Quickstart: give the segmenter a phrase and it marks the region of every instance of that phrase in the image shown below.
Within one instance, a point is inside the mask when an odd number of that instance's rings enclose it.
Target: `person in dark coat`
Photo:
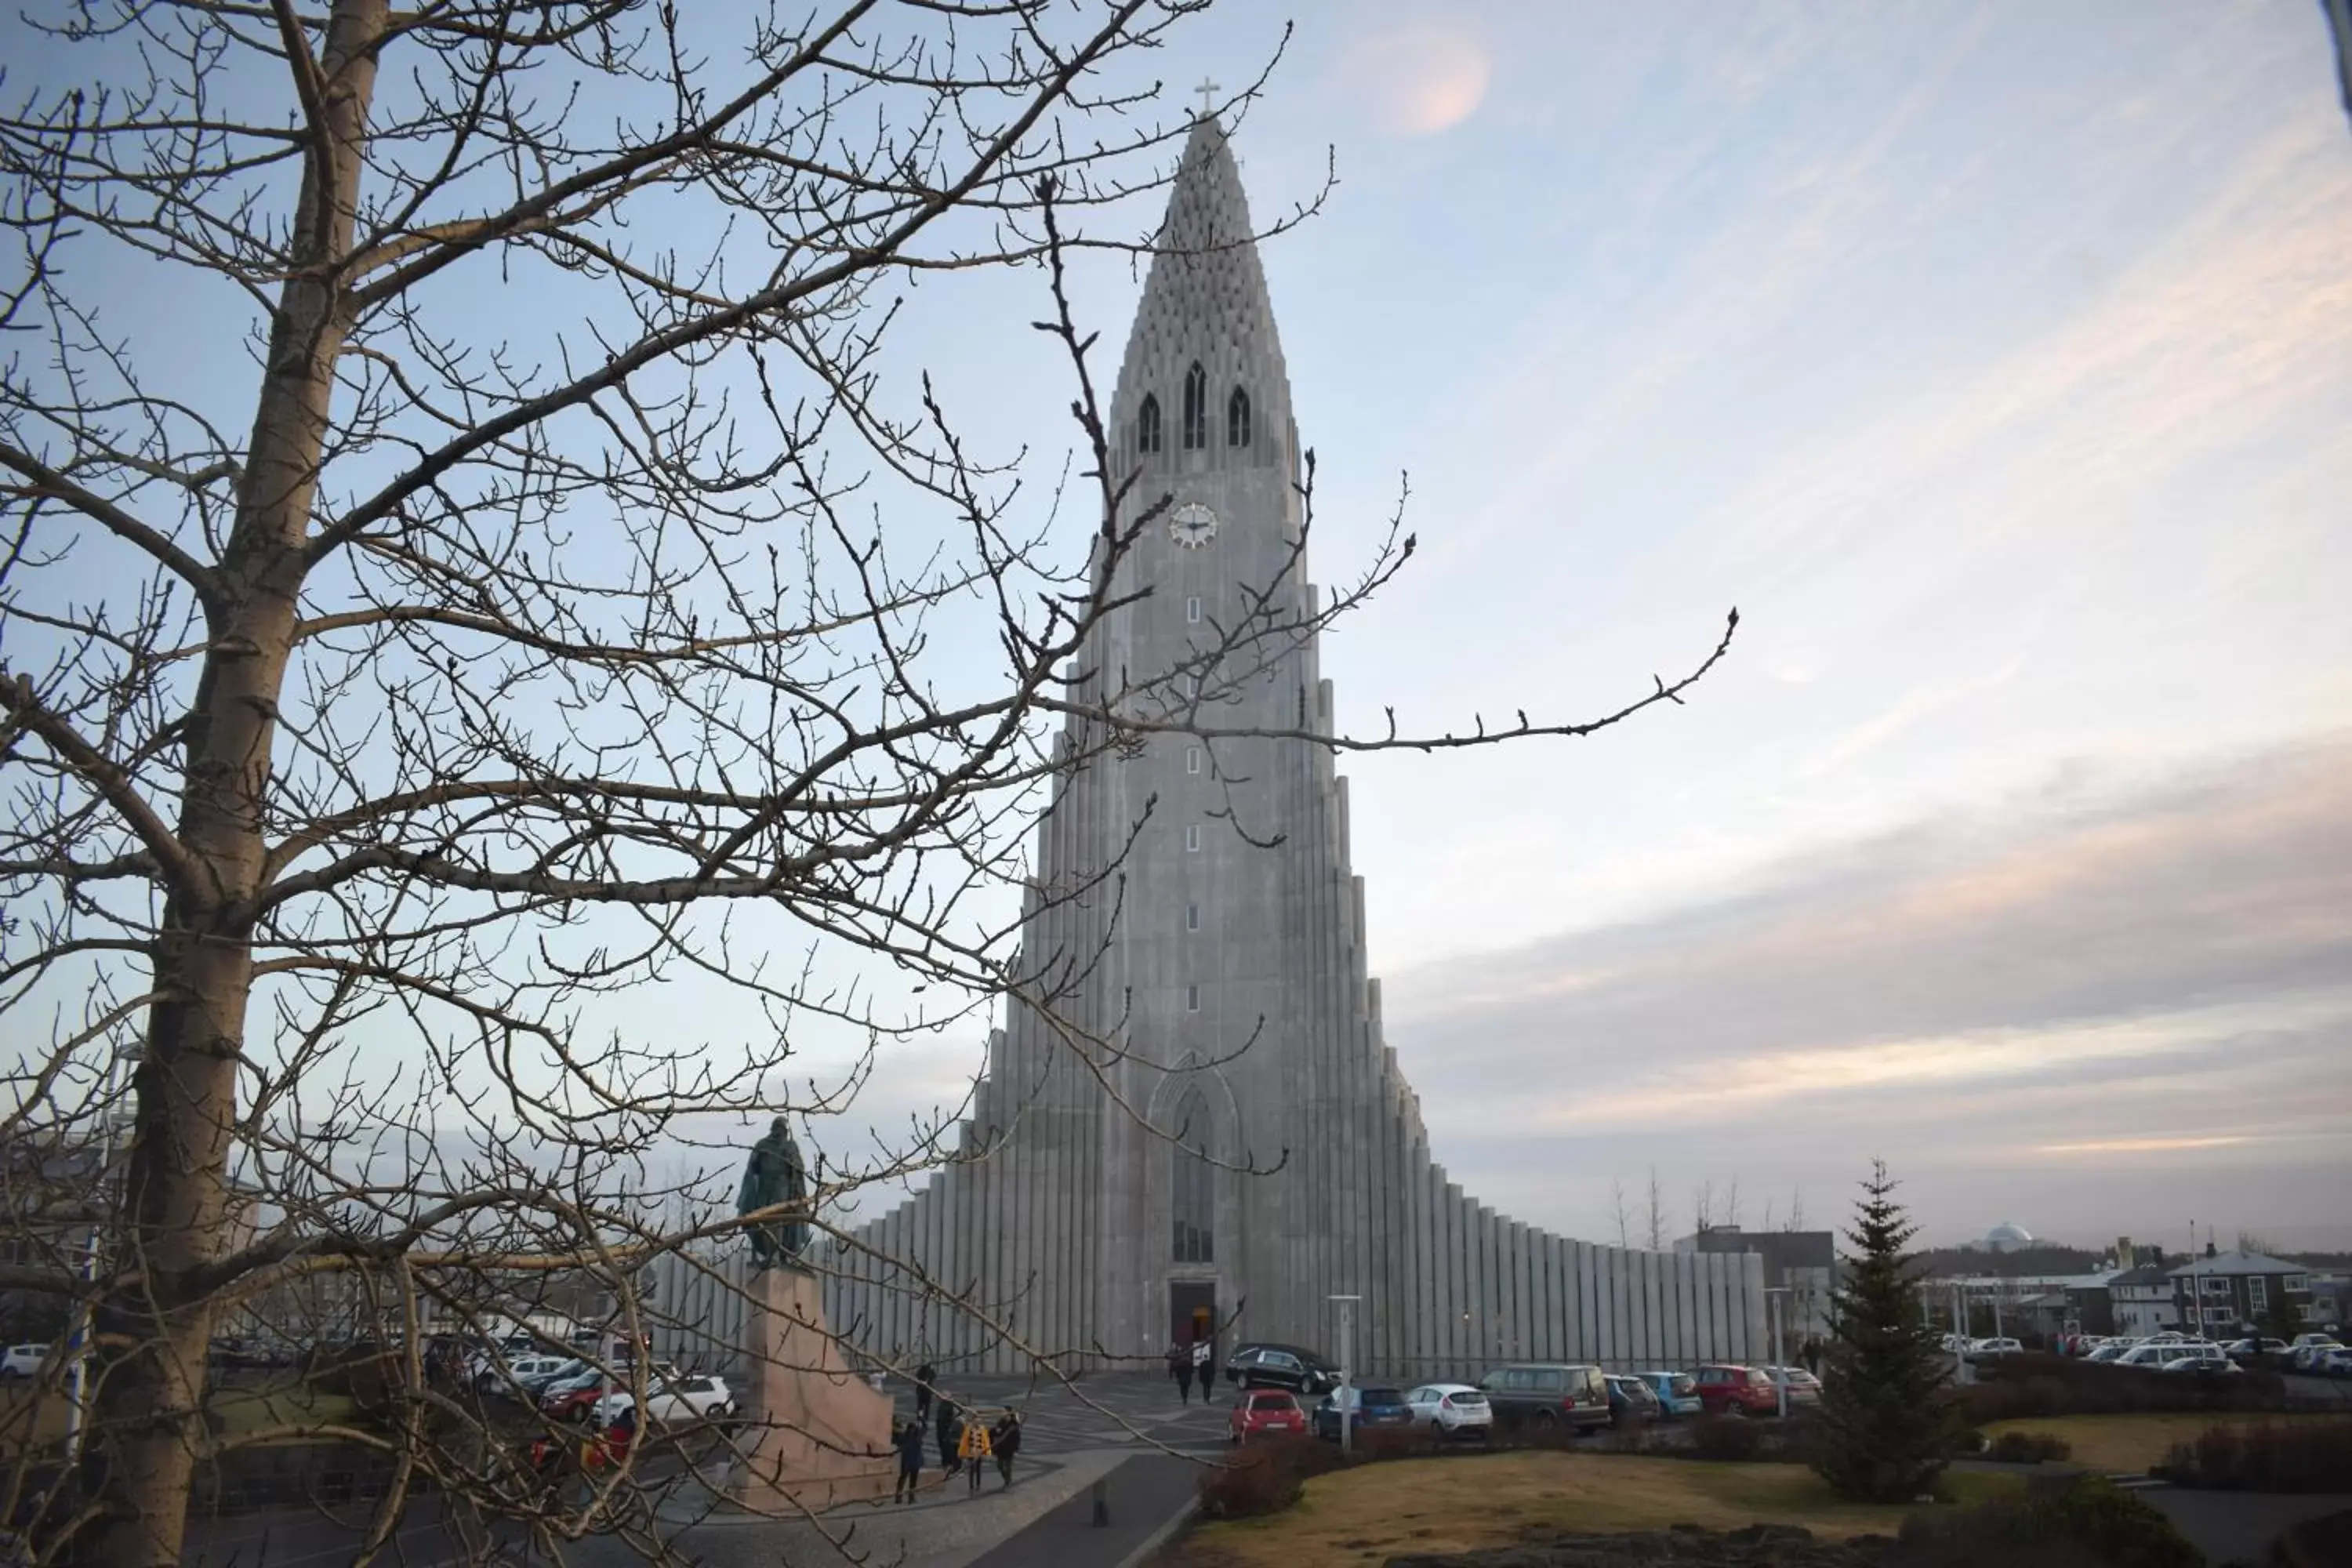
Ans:
[[[927,1362],[917,1369],[915,1374],[915,1420],[919,1426],[927,1424],[934,1396],[933,1381],[936,1375],[935,1368]]]
[[[935,1431],[942,1468],[951,1477],[961,1466],[958,1452],[962,1423],[958,1410],[951,1399],[942,1394],[939,1396],[936,1416]]]
[[[893,1500],[909,1502],[915,1500],[923,1462],[924,1427],[919,1421],[908,1420],[897,1431],[895,1440],[899,1464]]]
[[[992,1447],[1003,1488],[1008,1489],[1013,1478],[1013,1461],[1021,1442],[1022,1426],[1019,1411],[1008,1410],[1005,1415],[992,1430]]]
[[[1188,1404],[1195,1373],[1194,1362],[1192,1352],[1188,1349],[1180,1348],[1176,1353],[1175,1374],[1180,1390],[1180,1403]]]

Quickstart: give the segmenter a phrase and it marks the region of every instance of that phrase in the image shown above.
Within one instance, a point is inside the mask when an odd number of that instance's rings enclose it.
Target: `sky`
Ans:
[[[1351,763],[1354,838],[1389,1032],[1449,1173],[1514,1216],[1599,1239],[1643,1238],[1654,1172],[1668,1236],[1687,1233],[1700,1192],[1748,1225],[1837,1220],[1871,1158],[1887,1158],[1930,1241],[1962,1241],[2005,1219],[2076,1243],[2255,1233],[2283,1246],[2352,1245],[2352,158],[2317,6],[2276,3],[1717,5],[1438,5],[1303,4],[1287,54],[1234,136],[1260,221],[1314,193],[1329,150],[1340,180],[1320,215],[1263,249],[1304,440],[1319,455],[1318,574],[1362,558],[1408,473],[1422,552],[1396,587],[1325,643],[1343,722],[1455,728],[1471,709],[1591,715],[1697,661],[1732,605],[1743,617],[1733,658],[1680,708],[1580,742]],[[1240,81],[1276,37],[1270,12],[1232,8],[1169,53],[1165,79]],[[884,1093],[946,1090],[970,1058],[950,1042]],[[1090,300],[1121,337],[1133,284],[1117,278]]]
[[[1344,581],[1373,551],[1407,478],[1415,561],[1322,647],[1343,728],[1460,731],[1474,713],[1590,718],[1698,663],[1738,606],[1734,653],[1685,702],[1584,740],[1350,761],[1352,836],[1388,1032],[1450,1176],[1515,1217],[1594,1240],[1644,1240],[1654,1174],[1666,1236],[1686,1233],[1699,1198],[1750,1226],[1838,1218],[1873,1157],[1887,1158],[1929,1242],[1961,1241],[2002,1220],[2074,1242],[2257,1234],[2283,1246],[2352,1246],[2352,145],[2318,6],[2305,0],[1994,0],[1922,6],[1774,0],[1635,6],[1607,0],[1229,0],[1151,58],[1172,119],[1203,78],[1239,89],[1295,31],[1234,138],[1262,223],[1338,181],[1313,217],[1263,247],[1303,437],[1319,457],[1315,574]],[[1068,458],[1067,373],[1037,332],[1034,274],[918,280],[890,350],[893,373],[927,372],[975,452],[1013,455],[1042,496]],[[109,304],[143,353],[244,397],[244,314],[127,286]],[[977,1027],[892,1047],[857,1107],[879,1126],[957,1102],[984,1058]],[[1140,287],[1124,259],[1094,256],[1073,277],[1076,313],[1116,352]],[[653,987],[597,1015],[705,1048],[730,1028]],[[485,288],[459,307],[487,338],[564,308]]]

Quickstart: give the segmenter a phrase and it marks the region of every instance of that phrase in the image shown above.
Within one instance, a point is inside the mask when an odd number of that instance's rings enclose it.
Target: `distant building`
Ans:
[[[2284,1302],[2288,1319],[2298,1323],[2315,1322],[2310,1270],[2304,1265],[2242,1251],[2219,1253],[2209,1244],[2204,1254],[2168,1270],[2173,1289],[2178,1327],[2210,1334],[2273,1321]]]
[[[2169,1270],[2159,1263],[2137,1266],[2110,1278],[2107,1285],[2113,1333],[2133,1338],[2148,1335],[2178,1326],[2178,1310]]]
[[[2025,1228],[2011,1222],[2002,1222],[1993,1226],[1986,1234],[1982,1243],[1985,1249],[1996,1253],[2009,1253],[2034,1245],[2034,1237]]]
[[[1784,1350],[1792,1356],[1807,1338],[1827,1338],[1831,1331],[1832,1296],[1837,1285],[1836,1234],[1828,1230],[1746,1232],[1735,1225],[1717,1225],[1675,1242],[1674,1251],[1685,1254],[1760,1255],[1766,1288],[1788,1289],[1783,1307]]]

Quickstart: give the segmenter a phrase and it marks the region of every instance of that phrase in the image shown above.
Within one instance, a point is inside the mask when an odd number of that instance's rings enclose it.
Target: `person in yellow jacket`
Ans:
[[[985,1461],[992,1457],[993,1449],[990,1426],[974,1412],[967,1418],[958,1445],[958,1457],[970,1478],[968,1492],[977,1495],[981,1487],[981,1476]]]

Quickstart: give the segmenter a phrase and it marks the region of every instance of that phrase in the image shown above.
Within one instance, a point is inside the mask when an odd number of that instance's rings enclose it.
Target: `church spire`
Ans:
[[[1213,114],[1203,113],[1192,125],[1159,232],[1114,398],[1114,424],[1129,454],[1179,468],[1281,462],[1288,451],[1290,411],[1286,373],[1239,169],[1225,132]]]

